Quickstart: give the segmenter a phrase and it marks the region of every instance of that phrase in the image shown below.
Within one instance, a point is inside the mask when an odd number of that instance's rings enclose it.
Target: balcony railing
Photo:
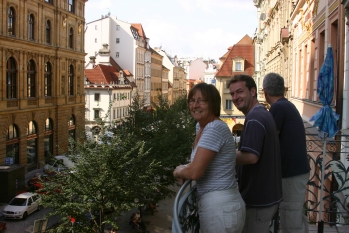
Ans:
[[[196,185],[194,185],[194,181],[188,180],[182,186],[178,192],[175,199],[174,204],[173,212],[172,231],[174,233],[180,233],[185,232],[198,233],[200,228],[199,223],[199,218],[197,208],[197,203],[195,193],[196,189]]]
[[[316,134],[307,134],[307,146],[308,158],[311,169],[307,189],[306,199],[304,205],[304,214],[307,216],[309,224],[317,224],[318,232],[324,232],[324,225],[331,227],[342,228],[346,231],[349,226],[349,135],[338,134],[332,139],[321,140]],[[179,191],[175,199],[174,205],[172,229],[173,233],[195,232],[199,232],[199,219],[195,194],[196,187],[192,181],[186,181]],[[279,216],[275,216],[271,225],[274,233],[278,231],[279,227]]]

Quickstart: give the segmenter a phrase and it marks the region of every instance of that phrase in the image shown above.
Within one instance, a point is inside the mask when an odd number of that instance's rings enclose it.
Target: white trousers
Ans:
[[[308,221],[304,213],[303,206],[305,202],[306,189],[306,185],[308,181],[309,177],[309,173],[301,175],[282,179],[283,200],[280,204],[279,210],[280,212],[280,222],[282,233],[309,233],[308,225]]]
[[[239,192],[237,187],[225,190],[208,192],[201,197],[198,202],[198,206],[200,222],[200,233],[240,233],[244,225],[245,217],[245,204]]]

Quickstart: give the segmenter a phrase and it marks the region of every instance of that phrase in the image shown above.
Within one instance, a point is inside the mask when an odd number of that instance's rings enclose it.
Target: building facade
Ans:
[[[324,140],[319,140],[317,127],[313,127],[314,122],[310,120],[323,106],[317,94],[318,77],[326,56],[328,47],[331,46],[333,51],[334,79],[334,95],[330,107],[339,115],[338,126],[339,130],[338,135],[328,140],[338,140],[336,148],[336,154],[326,149],[325,163],[332,161],[341,161],[344,166],[348,168],[347,153],[348,141],[346,136],[340,136],[348,133],[347,114],[348,95],[347,62],[348,52],[345,48],[348,27],[345,23],[345,6],[349,3],[341,0],[305,0],[301,1],[285,0],[277,0],[271,1],[257,0],[253,2],[257,8],[258,20],[258,25],[254,40],[257,66],[254,77],[259,84],[259,93],[262,93],[261,85],[265,74],[272,72],[280,73],[284,78],[286,90],[285,95],[297,108],[303,119],[307,134],[309,159],[312,172],[310,179],[316,174],[320,174],[319,166],[316,162],[319,158],[319,153],[309,151],[310,149],[323,144]],[[322,191],[319,187],[323,185],[326,190],[324,195],[332,196],[337,191],[340,195],[339,187],[334,181],[333,175],[323,180],[319,179],[309,181],[313,183],[309,188],[306,199],[315,204],[314,208],[315,212],[309,211],[308,215],[309,221],[314,222],[324,219],[326,222],[333,221],[334,216],[328,213],[320,215],[316,212],[325,207],[316,201],[322,196]],[[334,171],[334,166],[332,168],[325,171],[326,173]],[[260,100],[264,102],[264,97],[260,95]],[[338,213],[338,222],[342,222]],[[314,143],[317,139],[318,144]]]
[[[68,140],[69,136],[77,139],[79,129],[84,130],[84,115],[85,101],[83,88],[84,78],[84,8],[86,0],[61,0],[57,1],[47,0],[43,1],[39,0],[27,1],[12,0],[0,2],[2,20],[0,26],[0,78],[1,82],[0,117],[0,129],[4,136],[0,140],[0,164],[21,164],[26,165],[26,172],[41,167],[50,156],[58,154],[68,150]]]
[[[227,52],[220,58],[221,64],[219,69],[215,75],[215,82],[216,87],[220,93],[222,98],[221,107],[221,119],[226,122],[231,129],[234,134],[238,136],[240,135],[245,118],[242,112],[235,108],[232,102],[232,98],[227,84],[231,78],[235,75],[240,74],[245,74],[253,76],[255,67],[254,66],[254,47],[253,43],[252,38],[247,35],[245,35],[239,42],[232,46],[228,48],[228,52]]]
[[[162,56],[153,49],[151,47],[151,92],[150,103],[154,103],[159,104],[159,100],[157,96],[162,95],[162,87],[163,89],[162,80],[162,62],[163,56]],[[166,96],[167,98],[167,93]]]

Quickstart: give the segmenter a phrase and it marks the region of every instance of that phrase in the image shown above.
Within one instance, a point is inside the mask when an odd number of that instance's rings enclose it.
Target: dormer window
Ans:
[[[233,58],[232,63],[232,71],[235,72],[243,72],[245,69],[244,64],[245,66],[245,59],[240,57],[235,57],[237,58]]]

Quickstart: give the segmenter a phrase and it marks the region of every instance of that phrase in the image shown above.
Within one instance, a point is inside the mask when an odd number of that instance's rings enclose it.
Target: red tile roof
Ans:
[[[222,57],[224,61],[218,72],[217,72],[215,76],[218,77],[231,77],[236,74],[240,74],[242,73],[247,74],[251,76],[254,74],[254,67],[255,69],[254,60],[254,46],[252,43],[252,38],[247,35],[245,35],[238,43],[233,46],[228,48],[228,52]],[[235,57],[240,57],[245,59],[245,63],[244,66],[245,70],[242,72],[233,72],[232,69],[232,59],[237,58]]]
[[[131,25],[138,30],[139,35],[144,38],[146,38],[146,36],[142,26],[140,23],[132,23]]]
[[[114,68],[116,67],[99,64],[97,66],[92,69],[85,69],[85,74],[88,81],[92,84],[102,84],[100,83],[108,84],[112,81],[116,81],[118,80],[119,72]]]

